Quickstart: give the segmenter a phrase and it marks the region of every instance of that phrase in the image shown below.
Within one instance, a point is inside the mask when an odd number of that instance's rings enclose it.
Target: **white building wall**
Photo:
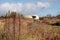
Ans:
[[[34,18],[30,15],[26,16],[24,17],[26,18]],[[35,15],[32,15],[37,17],[33,19],[39,19],[39,16]]]
[[[33,19],[39,19],[39,16],[35,15],[32,15],[37,17]]]
[[[25,16],[25,18],[32,18],[32,16],[28,15],[29,16]]]

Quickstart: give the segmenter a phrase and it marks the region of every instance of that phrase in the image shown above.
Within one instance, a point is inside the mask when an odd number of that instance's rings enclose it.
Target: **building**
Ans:
[[[27,18],[39,19],[39,16],[35,15],[31,15],[33,16],[29,15],[24,17]]]

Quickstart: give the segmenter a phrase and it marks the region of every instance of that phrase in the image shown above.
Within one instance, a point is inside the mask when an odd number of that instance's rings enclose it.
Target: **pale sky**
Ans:
[[[0,0],[0,15],[2,15],[6,13],[6,12],[10,10],[11,11],[15,11],[21,13],[23,13],[25,15],[33,15],[44,16],[48,14],[55,15],[57,15],[58,12],[60,12],[60,0]]]

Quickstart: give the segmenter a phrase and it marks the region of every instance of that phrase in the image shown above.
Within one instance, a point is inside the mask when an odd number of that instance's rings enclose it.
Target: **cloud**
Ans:
[[[22,11],[22,4],[21,3],[13,4],[7,3],[2,4],[0,6],[0,10],[5,11],[11,10],[12,11]]]
[[[54,2],[58,0],[48,0]]]
[[[26,3],[28,4],[25,4],[26,9],[31,10],[32,9],[33,11],[36,7],[36,5],[31,3]]]
[[[59,0],[48,0],[48,2],[53,3],[57,2]]]
[[[22,12],[26,12],[26,13],[30,11],[30,12],[36,10],[37,8],[40,9],[45,8],[49,8],[50,4],[48,3],[37,2],[36,4],[32,3],[24,3],[26,4],[20,3],[6,3],[0,4],[0,12],[3,11],[1,12],[6,12],[10,10],[11,11]]]
[[[37,7],[40,8],[47,8],[51,5],[47,2],[47,3],[37,2]]]

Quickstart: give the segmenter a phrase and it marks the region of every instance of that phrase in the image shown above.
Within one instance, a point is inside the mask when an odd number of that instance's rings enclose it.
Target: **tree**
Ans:
[[[51,14],[47,14],[47,17],[51,17]]]
[[[60,12],[58,10],[58,15],[55,17],[58,18],[60,19]]]
[[[55,16],[60,19],[60,15]]]
[[[16,12],[10,12],[12,13],[8,16],[12,17],[16,17],[17,13],[16,15]]]

